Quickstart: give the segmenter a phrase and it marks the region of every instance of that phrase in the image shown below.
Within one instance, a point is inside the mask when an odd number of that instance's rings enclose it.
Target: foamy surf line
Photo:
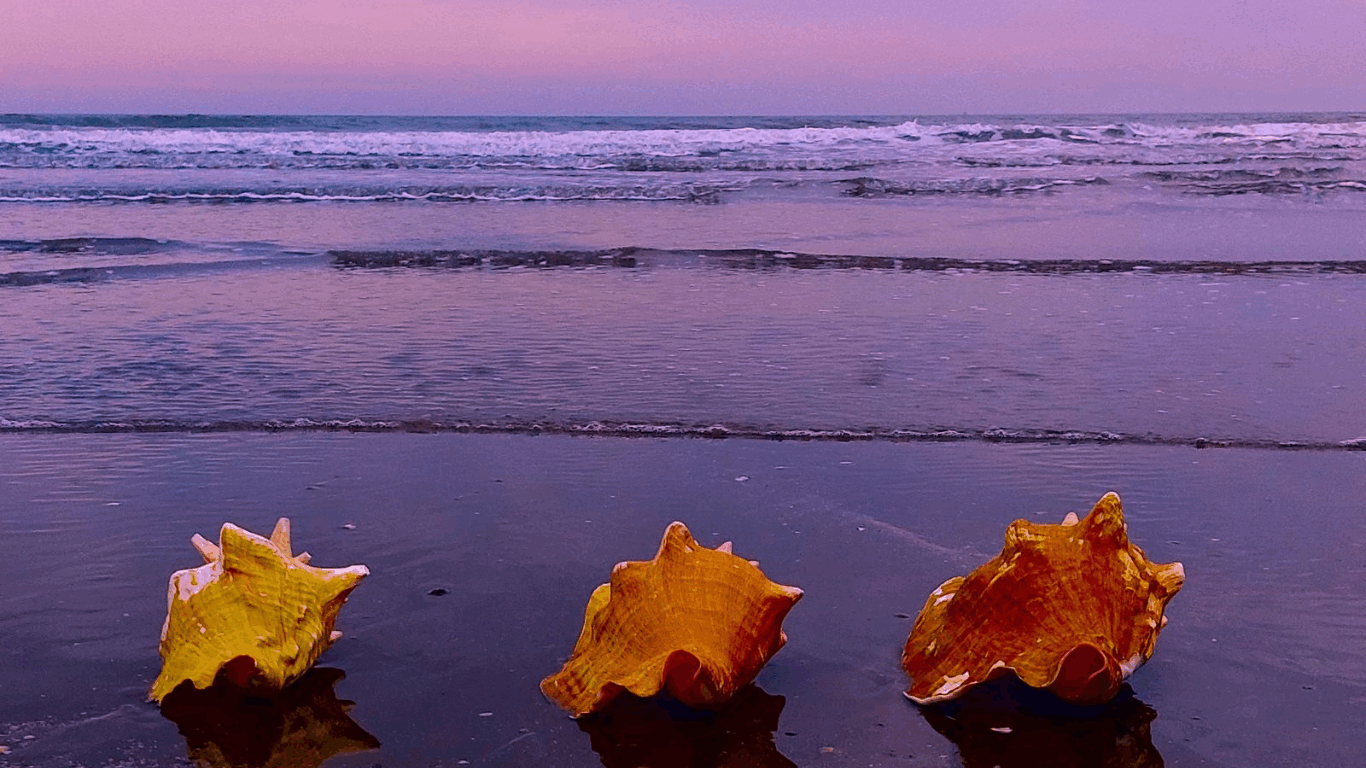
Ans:
[[[986,116],[977,121],[883,117],[872,121],[856,118],[816,119],[826,126],[811,126],[811,118],[656,118],[636,124],[625,118],[604,126],[600,120],[509,119],[501,125],[483,125],[447,118],[389,118],[231,117],[170,121],[158,116],[127,116],[100,124],[87,118],[0,116],[0,159],[14,165],[135,162],[152,166],[165,159],[252,163],[264,158],[310,161],[319,158],[427,158],[476,159],[609,158],[625,156],[704,157],[721,152],[751,149],[806,150],[850,146],[905,150],[918,146],[1027,145],[1160,149],[1175,146],[1213,149],[1306,148],[1360,148],[1366,141],[1366,123],[1359,114],[1324,114],[1321,121],[1304,122],[1286,114],[1247,121],[1248,115],[1224,115],[1174,125],[1119,115],[1081,119],[1035,121]]]
[[[113,191],[81,192],[44,191],[34,192],[0,190],[0,203],[27,204],[74,203],[225,204],[338,203],[391,203],[414,202],[452,203],[497,202],[574,202],[597,201],[626,202],[659,202],[672,201],[710,203],[718,201],[721,189],[700,185],[605,186],[510,188],[499,187],[428,190],[397,189],[319,192],[287,190],[281,191],[152,191],[133,193]]]
[[[11,420],[0,418],[0,433],[17,434],[222,433],[305,433],[328,432],[363,433],[432,433],[589,436],[627,438],[735,439],[810,442],[959,442],[1132,445],[1310,451],[1366,451],[1366,436],[1342,441],[1289,441],[1269,439],[1119,433],[1115,432],[1055,429],[965,428],[835,429],[783,428],[729,424],[686,424],[595,421],[586,422],[418,420],[312,419],[233,420],[229,421],[127,420],[88,421]]]

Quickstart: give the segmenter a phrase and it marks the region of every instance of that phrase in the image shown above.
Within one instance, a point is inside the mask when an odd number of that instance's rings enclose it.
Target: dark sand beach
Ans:
[[[4,435],[0,499],[0,624],[4,635],[0,706],[0,765],[175,765],[216,753],[251,761],[247,731],[289,743],[300,728],[323,728],[333,749],[361,749],[327,763],[336,766],[712,765],[1353,766],[1366,742],[1366,627],[1362,585],[1366,454],[1356,451],[1299,451],[1116,445],[766,441],[504,435],[293,433],[289,434]],[[933,587],[994,555],[1010,520],[1056,521],[1067,511],[1085,512],[1106,489],[1122,495],[1132,539],[1155,561],[1183,561],[1189,580],[1171,604],[1154,658],[1131,678],[1132,688],[1099,716],[1080,721],[987,714],[949,718],[908,703],[898,659],[913,617]],[[620,559],[649,559],[671,520],[683,520],[708,547],[729,540],[775,580],[807,591],[785,624],[790,639],[735,708],[714,719],[670,718],[650,705],[626,703],[607,717],[575,722],[541,696],[537,682],[564,661],[578,632],[586,597]],[[230,521],[264,532],[283,514],[293,521],[295,543],[323,567],[364,563],[373,571],[344,608],[337,626],[345,633],[283,712],[243,714],[225,736],[185,703],[179,727],[144,698],[159,668],[156,650],[169,572],[199,562],[187,539]]]

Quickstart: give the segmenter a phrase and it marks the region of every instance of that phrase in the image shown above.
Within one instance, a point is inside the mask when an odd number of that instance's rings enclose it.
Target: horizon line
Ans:
[[[346,118],[531,118],[586,119],[655,119],[844,118],[993,117],[1013,116],[1024,117],[1080,117],[1265,115],[1359,115],[1366,120],[1366,109],[1288,109],[1284,110],[1223,110],[1201,111],[1161,110],[1126,111],[1016,111],[982,112],[972,111],[938,112],[932,111],[875,113],[871,112],[677,113],[542,113],[520,112],[493,113],[309,112],[223,112],[207,111],[167,112],[163,111],[135,112],[32,111],[0,112],[0,118],[27,117],[329,117]]]

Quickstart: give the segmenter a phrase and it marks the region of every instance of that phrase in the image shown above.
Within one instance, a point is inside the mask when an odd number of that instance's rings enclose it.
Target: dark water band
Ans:
[[[586,251],[527,251],[462,249],[412,250],[337,250],[328,252],[334,266],[352,268],[432,267],[599,266],[700,265],[739,269],[858,269],[936,272],[995,272],[1052,275],[1118,273],[1241,275],[1312,274],[1366,274],[1366,260],[1269,261],[1064,259],[972,259],[928,257],[869,256],[797,253],[758,249],[667,250],[644,248],[618,248]]]
[[[838,429],[777,428],[728,424],[692,425],[670,423],[510,421],[319,419],[196,421],[146,419],[68,422],[44,420],[13,421],[0,418],[0,433],[100,434],[115,433],[185,433],[196,434],[305,432],[499,434],[724,439],[831,442],[960,442],[1134,445],[1312,451],[1366,451],[1366,437],[1340,441],[1289,441],[1272,439],[1141,434],[1059,429],[959,428]]]
[[[526,251],[471,249],[395,250],[333,250],[323,255],[284,251],[244,258],[159,264],[131,264],[64,268],[0,273],[0,287],[21,287],[52,284],[102,282],[117,279],[171,277],[203,272],[291,265],[308,266],[324,261],[339,269],[442,268],[501,269],[515,267],[550,268],[616,267],[621,268],[674,267],[743,270],[863,270],[935,273],[993,273],[1064,276],[1114,274],[1257,276],[1366,275],[1366,260],[1182,261],[1103,259],[968,259],[940,257],[865,256],[797,253],[756,249],[671,250],[630,247],[598,250],[530,250]],[[73,253],[105,254],[97,245],[70,249]],[[25,247],[8,249],[20,252],[47,252],[36,244],[24,243]]]

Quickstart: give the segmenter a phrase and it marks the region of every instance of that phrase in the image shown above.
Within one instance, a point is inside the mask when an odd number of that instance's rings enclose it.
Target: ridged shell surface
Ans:
[[[1061,524],[1037,524],[1018,519],[1007,528],[1003,552],[967,576],[950,579],[929,595],[904,648],[902,666],[913,682],[905,695],[920,705],[951,700],[973,685],[1011,672],[1032,687],[1048,689],[1064,701],[1080,705],[1100,704],[1114,697],[1124,679],[1151,657],[1159,630],[1166,624],[1165,607],[1185,581],[1181,563],[1155,564],[1128,540],[1119,496],[1108,492],[1082,521],[1070,513]]]
[[[333,628],[342,603],[369,571],[362,565],[333,569],[310,567],[308,554],[292,555],[288,519],[281,518],[269,540],[228,523],[222,526],[218,546],[196,535],[192,540],[206,562],[201,567],[174,572],[168,587],[168,613],[159,645],[164,666],[149,695],[157,703],[184,681],[207,689],[221,672],[232,682],[253,692],[269,694],[280,690],[309,669],[317,659],[340,635]]]
[[[664,691],[688,706],[713,709],[725,703],[736,691],[753,680],[765,664],[786,642],[780,623],[802,595],[801,590],[770,582],[756,565],[731,553],[728,543],[714,550],[698,545],[682,522],[669,525],[656,557],[652,561],[619,563],[613,570],[610,582],[594,590],[585,613],[584,625],[570,658],[559,672],[546,678],[541,685],[544,695],[577,717],[600,708],[623,690],[648,698]]]

